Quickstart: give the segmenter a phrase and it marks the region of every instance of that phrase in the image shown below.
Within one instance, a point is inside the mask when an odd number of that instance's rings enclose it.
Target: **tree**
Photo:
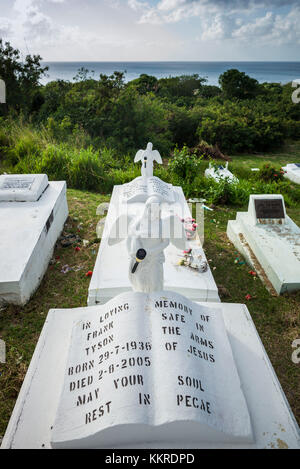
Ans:
[[[157,93],[159,97],[164,97],[173,102],[174,102],[180,98],[194,98],[199,92],[203,84],[207,81],[205,78],[201,78],[197,73],[192,75],[184,75],[176,77],[163,78],[158,81],[158,89]]]
[[[224,96],[229,99],[235,98],[240,99],[251,99],[255,97],[260,91],[260,86],[258,81],[250,77],[243,72],[236,69],[230,69],[223,73],[219,78],[219,82],[221,86]]]
[[[156,92],[157,90],[157,85],[158,81],[156,77],[145,74],[141,74],[140,77],[129,82],[128,86],[130,87],[134,87],[139,93],[140,94],[146,94],[149,92]]]
[[[208,99],[213,98],[222,94],[221,90],[218,86],[210,85],[203,85],[199,91],[200,92],[196,95],[203,98]]]
[[[0,39],[0,77],[6,82],[7,98],[7,102],[8,108],[13,108],[18,111],[22,110],[30,112],[37,104],[41,96],[39,93],[39,81],[49,68],[41,66],[41,62],[42,58],[38,55],[27,55],[23,62],[21,58],[20,51],[12,47],[8,41],[4,43],[2,39]]]

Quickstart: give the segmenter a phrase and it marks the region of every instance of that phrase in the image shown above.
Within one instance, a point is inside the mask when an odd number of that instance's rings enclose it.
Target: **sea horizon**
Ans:
[[[198,74],[199,76],[207,79],[207,84],[212,85],[218,85],[218,79],[220,75],[230,68],[236,68],[261,82],[276,82],[284,84],[300,78],[300,61],[42,61],[43,66],[48,66],[49,70],[46,75],[41,81],[44,85],[50,81],[61,79],[61,80],[72,81],[81,67],[87,68],[90,72],[89,76],[93,78],[97,78],[102,74],[110,75],[115,71],[125,72],[125,83],[139,77],[143,73],[154,76],[159,79],[174,76]]]

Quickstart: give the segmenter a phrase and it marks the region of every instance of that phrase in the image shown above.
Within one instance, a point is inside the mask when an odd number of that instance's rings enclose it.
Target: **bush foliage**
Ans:
[[[111,193],[114,185],[126,183],[140,175],[140,166],[133,163],[133,154],[121,155],[115,150],[104,146],[100,149],[96,149],[91,145],[83,147],[81,134],[74,133],[73,139],[58,143],[53,140],[52,129],[47,127],[37,130],[22,121],[19,126],[12,120],[5,125],[6,132],[0,132],[0,155],[4,156],[6,162],[10,162],[9,171],[16,173],[47,173],[50,180],[66,180],[69,187],[99,192],[104,194]],[[184,192],[187,197],[204,197],[209,203],[242,206],[247,203],[250,194],[269,193],[280,193],[284,195],[287,206],[292,206],[300,203],[300,187],[283,178],[283,169],[267,164],[257,172],[253,172],[248,168],[234,161],[230,163],[230,169],[241,181],[237,184],[229,184],[226,180],[218,183],[204,177],[205,170],[211,160],[207,160],[207,154],[202,154],[185,146],[181,149],[176,147],[171,156],[163,165],[155,165],[154,174],[167,182],[182,186]]]
[[[43,86],[38,83],[47,70],[41,65],[39,56],[28,56],[22,62],[20,52],[0,39],[0,76],[7,82],[7,106],[0,106],[0,164],[13,172],[47,173],[50,179],[65,179],[70,187],[110,193],[114,184],[123,184],[138,175],[140,170],[133,162],[134,153],[151,141],[164,158],[165,165],[155,169],[157,175],[166,181],[182,185],[187,196],[203,196],[211,202],[241,204],[247,200],[250,193],[277,192],[282,191],[286,194],[287,203],[294,204],[299,198],[298,188],[291,189],[291,185],[284,179],[280,168],[263,167],[257,175],[236,166],[236,174],[242,181],[232,186],[225,182],[218,184],[206,180],[203,175],[208,159],[214,158],[229,159],[231,154],[243,152],[256,152],[276,149],[287,139],[300,139],[300,104],[293,104],[291,98],[291,86],[274,83],[260,83],[237,70],[229,70],[220,76],[219,87],[206,84],[206,80],[198,75],[165,78],[161,79],[143,74],[137,79],[125,84],[125,74],[118,72],[93,78],[85,68],[80,69],[73,82],[55,80]]]
[[[145,74],[125,84],[125,74],[117,71],[109,76],[101,74],[98,79],[91,77],[87,69],[81,67],[73,82],[61,80],[52,81],[44,86],[39,84],[40,78],[47,72],[47,68],[42,66],[40,56],[28,56],[22,62],[20,52],[0,39],[0,77],[6,81],[7,89],[7,107],[0,108],[0,115],[22,115],[39,128],[43,126],[51,130],[53,138],[65,142],[74,138],[74,134],[87,146],[92,144],[96,148],[107,147],[115,149],[122,154],[136,151],[151,140],[164,156],[168,157],[176,145],[194,147],[202,140],[213,146],[217,144],[220,151],[229,154],[235,153],[272,150],[283,144],[286,138],[300,138],[300,104],[294,104],[291,99],[292,89],[289,83],[283,86],[277,83],[261,83],[236,69],[228,70],[219,77],[220,87],[207,85],[205,79],[196,74],[158,79]]]

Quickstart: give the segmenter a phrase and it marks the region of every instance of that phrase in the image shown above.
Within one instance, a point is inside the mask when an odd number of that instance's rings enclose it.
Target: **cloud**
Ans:
[[[133,9],[142,11],[138,23],[143,24],[154,24],[159,25],[176,23],[193,18],[198,18],[200,33],[197,40],[208,41],[231,39],[238,39],[243,42],[250,40],[256,42],[263,40],[270,43],[278,44],[299,43],[300,39],[300,30],[299,26],[300,18],[299,0],[160,0],[154,7],[148,2],[143,2],[143,10],[139,0],[129,0],[128,5]],[[288,7],[288,12],[280,13],[279,7]],[[247,20],[247,16],[251,16],[251,21]]]
[[[128,0],[128,4],[131,9],[135,11],[138,11],[143,10],[149,8],[147,4],[144,2],[137,0]]]
[[[294,45],[292,54],[296,56],[296,48],[300,41],[300,11],[299,0],[133,0],[86,0],[82,9],[83,0],[0,0],[12,4],[7,18],[0,17],[0,37],[8,40],[19,49],[27,52],[26,43],[30,53],[39,53],[48,60],[175,60],[195,60],[200,57],[222,60],[225,50],[228,57],[239,57],[242,47],[245,52],[250,48],[255,47],[252,57],[260,56],[265,45],[270,45],[269,51],[277,53],[276,45]],[[72,7],[72,15],[69,14]]]
[[[86,28],[79,20],[75,25],[69,24],[64,20],[69,11],[65,8],[61,10],[61,16],[49,14],[45,4],[64,4],[67,0],[13,0],[11,19],[0,17],[0,35],[4,40],[8,40],[23,53],[40,54],[44,57],[56,57],[60,60],[77,60],[78,56],[84,57],[88,60],[93,60],[101,51],[107,61],[111,59],[111,53],[119,54],[120,49],[125,53],[129,50],[133,50],[142,43],[141,38],[131,34],[127,34],[109,27],[103,28],[104,22],[102,18],[102,28]],[[105,2],[109,8],[117,11],[123,0],[103,0],[103,4],[98,7],[101,13]],[[124,19],[121,15],[121,26],[122,28]],[[136,7],[139,8],[139,0],[136,0]],[[133,11],[126,6],[128,11]],[[114,18],[117,13],[113,13]]]
[[[39,44],[45,40],[52,42],[54,37],[60,33],[59,28],[53,21],[51,17],[43,13],[41,9],[41,0],[15,0],[13,7],[16,13],[15,19],[13,21],[14,32],[16,37],[20,39],[30,40],[31,44]]]
[[[160,24],[169,23],[175,23],[188,18],[195,17],[200,17],[204,18],[205,15],[220,14],[224,17],[236,13],[248,11],[253,11],[261,9],[298,6],[299,0],[160,0],[156,6],[151,6],[149,1],[142,2],[138,0],[128,0],[128,6],[135,10],[144,10],[139,20],[140,23]]]
[[[205,41],[213,40],[217,40],[228,39],[232,37],[232,31],[236,28],[237,20],[228,16],[220,14],[218,14],[210,20],[205,20],[203,23],[203,31],[201,35],[201,39]]]
[[[77,27],[65,27],[57,23],[48,15],[43,12],[43,4],[50,3],[62,4],[66,0],[14,0],[12,7],[14,14],[12,19],[4,18],[0,18],[0,37],[9,38],[14,44],[14,45],[22,50],[25,44],[30,43],[31,50],[38,50],[44,45],[50,46],[58,45],[65,41],[74,40],[75,43],[80,41],[79,30]]]
[[[233,8],[242,10],[244,9],[259,8],[280,7],[297,5],[299,0],[160,0],[157,6],[157,9],[163,11],[167,11],[183,7],[188,8],[198,6],[228,8],[232,9]]]
[[[0,17],[0,38],[3,37],[8,37],[11,35],[12,31],[12,23],[6,18]]]
[[[254,39],[259,36],[267,36],[272,34],[274,28],[275,20],[275,15],[271,12],[267,12],[265,16],[255,19],[255,21],[243,25],[237,29],[233,33],[233,37],[244,39]]]
[[[292,44],[300,43],[300,32],[299,28],[300,18],[300,7],[295,7],[287,15],[277,15],[271,12],[267,12],[265,16],[256,19],[252,22],[242,25],[233,32],[232,37],[244,41],[249,41],[258,42],[262,40],[266,43],[275,45]]]

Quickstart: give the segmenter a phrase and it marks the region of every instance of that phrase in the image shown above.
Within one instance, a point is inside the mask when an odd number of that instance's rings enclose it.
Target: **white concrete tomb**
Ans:
[[[282,195],[275,195],[250,195],[248,212],[238,212],[236,219],[228,222],[227,231],[227,235],[237,249],[258,274],[269,290],[275,294],[281,294],[287,291],[294,291],[300,289],[300,229],[286,213],[284,201]]]
[[[230,183],[238,183],[239,181],[237,177],[233,175],[231,171],[228,168],[228,161],[225,166],[225,168],[222,164],[217,167],[211,163],[209,163],[209,167],[205,170],[205,177],[208,178],[213,178],[216,182],[220,182],[222,180],[226,180]]]
[[[88,305],[102,304],[113,298],[120,293],[131,290],[131,284],[128,274],[128,270],[130,259],[125,238],[119,243],[111,244],[109,240],[116,220],[123,215],[137,219],[141,216],[145,209],[145,202],[128,202],[127,191],[127,185],[115,186],[113,192],[98,254],[89,288]],[[165,261],[163,266],[164,288],[182,294],[195,301],[219,301],[218,289],[209,267],[204,273],[185,266],[180,266],[179,262],[183,259],[183,251],[172,242],[164,250]],[[165,195],[175,201],[170,204],[162,201],[161,208],[162,219],[170,216],[170,211],[180,219],[192,217],[181,187],[167,187],[167,193],[163,181],[159,180],[163,184],[158,187],[162,190],[164,200]],[[189,242],[190,248],[201,250],[202,259],[206,262],[206,257],[198,238]],[[158,197],[157,189],[153,194]],[[152,196],[152,191],[148,195]]]
[[[213,303],[194,303],[175,293],[166,291],[149,294],[128,292],[117,297],[106,305],[64,310],[50,310],[2,443],[2,449],[35,448],[211,448],[283,448],[300,449],[299,429],[247,309],[245,305]],[[200,336],[202,340],[201,346],[195,339]]]
[[[300,163],[291,163],[293,164],[288,164],[284,167],[282,168],[285,172],[284,177],[285,177],[295,183],[300,184]]]
[[[26,303],[34,292],[42,279],[51,258],[56,241],[62,230],[68,214],[68,209],[66,197],[66,182],[48,182],[47,175],[1,175],[0,180],[0,303],[5,302],[22,305]]]

